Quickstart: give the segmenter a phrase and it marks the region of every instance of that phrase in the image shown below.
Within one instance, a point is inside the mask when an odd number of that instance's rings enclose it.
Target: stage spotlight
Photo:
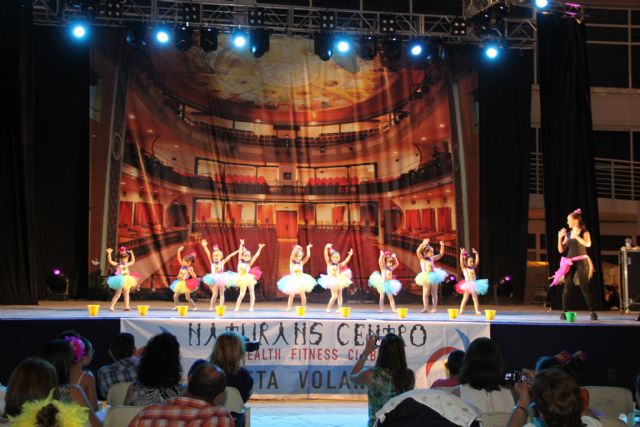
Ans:
[[[387,63],[392,63],[398,61],[402,56],[402,44],[401,39],[395,36],[391,36],[383,40],[382,44],[384,53],[384,57]]]
[[[328,61],[333,55],[333,43],[331,34],[324,32],[322,33],[316,33],[314,36],[314,53],[323,61]]]
[[[547,7],[549,3],[548,0],[535,0],[535,4],[538,9],[543,9]]]
[[[456,17],[451,21],[450,28],[450,34],[453,36],[467,36],[467,22],[465,18],[461,17]]]
[[[351,49],[351,45],[349,41],[345,39],[339,39],[336,43],[336,47],[338,52],[344,54],[349,53]]]
[[[55,300],[66,300],[68,295],[68,291],[69,281],[65,274],[63,273],[61,269],[56,267],[48,274],[45,280],[46,288],[48,299]]]
[[[123,9],[123,0],[106,0],[104,7],[104,15],[109,18],[118,18],[122,17]]]
[[[71,33],[75,39],[81,40],[85,38],[87,36],[88,32],[88,26],[83,22],[72,22],[70,27],[71,31]]]
[[[250,48],[251,52],[255,58],[259,58],[269,51],[270,47],[270,35],[267,29],[260,28],[255,28],[250,30]]]
[[[202,27],[200,30],[200,46],[204,52],[209,53],[217,50],[218,44],[218,30],[214,28],[208,27]]]
[[[360,57],[364,60],[372,60],[376,57],[377,53],[377,37],[372,35],[367,35],[361,37],[359,45],[359,49]]]
[[[143,23],[133,23],[128,26],[127,31],[126,38],[126,42],[132,46],[138,49],[143,49],[147,44],[147,29]]]
[[[498,47],[497,47],[494,45],[488,45],[485,49],[485,55],[490,59],[496,59],[499,53]]]
[[[155,37],[156,41],[162,44],[167,44],[170,40],[170,35],[168,30],[164,28],[159,28],[161,29],[157,29],[155,33]]]
[[[185,24],[177,26],[174,31],[174,45],[176,49],[182,52],[186,52],[191,48],[192,44],[192,37],[193,29]]]
[[[243,31],[238,29],[238,30],[233,31],[231,36],[232,44],[237,48],[243,48],[246,46],[247,42],[247,34]]]
[[[408,49],[410,54],[415,57],[418,57],[422,55],[426,52],[426,48],[425,43],[420,40],[414,40],[409,42],[409,44]]]

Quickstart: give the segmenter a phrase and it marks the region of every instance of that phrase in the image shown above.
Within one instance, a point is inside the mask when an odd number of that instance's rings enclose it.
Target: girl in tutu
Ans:
[[[224,265],[234,256],[240,252],[240,248],[223,259],[223,252],[219,249],[218,245],[214,245],[211,254],[209,250],[207,241],[203,239],[201,243],[206,254],[211,263],[211,273],[205,275],[202,280],[210,289],[212,294],[209,311],[213,311],[218,292],[220,296],[219,305],[223,306],[225,302],[225,297],[224,292],[230,278],[230,275],[224,271]]]
[[[175,305],[173,309],[177,310],[180,294],[184,294],[186,299],[192,306],[194,311],[197,310],[197,306],[190,296],[191,292],[195,291],[198,287],[199,282],[192,266],[196,257],[195,253],[190,254],[182,257],[181,254],[185,247],[178,247],[177,258],[181,266],[176,279],[170,286],[170,288],[174,293],[173,299]]]
[[[276,283],[280,291],[289,295],[288,302],[287,311],[290,311],[295,296],[299,293],[302,306],[306,306],[306,297],[305,293],[310,291],[316,286],[316,280],[311,276],[303,272],[303,267],[310,257],[310,250],[313,244],[307,244],[307,255],[305,257],[303,249],[300,245],[295,245],[290,256],[290,274],[284,276]]]
[[[444,256],[444,242],[440,240],[440,250],[438,255],[434,255],[434,248],[429,245],[429,239],[425,239],[419,246],[416,251],[417,256],[420,261],[421,272],[415,277],[415,283],[423,288],[423,293],[422,297],[423,301],[423,313],[428,312],[428,304],[429,294],[431,294],[433,304],[432,313],[436,312],[438,301],[439,285],[443,282],[447,275],[445,271],[439,268],[435,267],[435,262]]]
[[[384,312],[384,297],[386,293],[389,300],[392,311],[396,312],[395,302],[393,296],[398,294],[402,286],[401,282],[395,279],[392,273],[398,267],[399,263],[395,254],[390,254],[386,251],[380,251],[380,255],[378,260],[380,271],[376,271],[371,274],[368,282],[370,287],[374,288],[378,291],[380,296],[379,300],[380,312]]]
[[[463,248],[461,248],[460,261],[461,268],[465,279],[455,285],[456,291],[459,293],[463,293],[463,297],[458,314],[463,314],[463,310],[467,302],[470,294],[472,298],[476,315],[481,315],[479,309],[478,294],[483,295],[487,293],[489,285],[487,279],[477,279],[476,277],[475,270],[479,263],[479,253],[474,249],[472,249],[473,257]]]
[[[240,240],[238,267],[238,273],[235,280],[230,281],[229,286],[239,287],[240,291],[236,304],[235,311],[239,311],[243,299],[248,287],[250,296],[250,311],[254,311],[255,297],[255,285],[260,278],[262,273],[258,267],[252,267],[252,266],[260,255],[262,250],[265,245],[260,243],[256,252],[253,256],[250,251],[245,248],[244,244],[244,240]]]
[[[116,291],[111,303],[109,310],[114,311],[115,304],[124,292],[125,311],[130,311],[129,302],[129,297],[130,291],[138,285],[139,275],[129,272],[129,267],[135,263],[135,257],[132,251],[127,251],[125,247],[120,247],[118,257],[119,258],[117,263],[113,261],[112,256],[113,249],[109,248],[106,249],[109,264],[116,267],[115,274],[107,279],[107,283],[110,288]]]
[[[338,305],[337,313],[339,312],[343,301],[342,290],[347,287],[353,282],[351,280],[352,274],[351,270],[346,267],[352,256],[354,250],[350,249],[347,256],[343,262],[340,262],[340,253],[332,249],[332,244],[328,243],[325,247],[324,252],[324,256],[327,267],[327,274],[322,274],[318,282],[323,288],[331,290],[331,296],[326,311],[330,312],[333,304],[337,299]]]

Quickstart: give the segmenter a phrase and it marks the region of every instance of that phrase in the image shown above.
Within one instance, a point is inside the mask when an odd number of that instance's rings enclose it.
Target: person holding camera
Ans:
[[[415,373],[407,367],[404,341],[397,335],[389,333],[377,343],[380,338],[374,335],[368,337],[363,352],[358,359],[350,374],[350,379],[354,384],[368,387],[368,409],[369,417],[368,426],[372,427],[376,421],[376,412],[390,399],[414,388],[415,384]],[[375,367],[369,368],[364,368],[365,362],[379,345]]]
[[[579,386],[573,377],[562,369],[552,368],[537,372],[531,386],[525,381],[517,382],[514,387],[515,391],[518,396],[517,404],[513,407],[511,415],[505,427],[602,427],[601,422],[593,417],[583,415],[584,405]],[[533,422],[526,423],[530,414]]]
[[[224,332],[217,337],[209,361],[222,369],[225,373],[227,377],[227,386],[237,388],[244,402],[248,401],[252,393],[254,381],[247,369],[241,366],[244,362],[246,351],[245,340],[238,334],[234,332]],[[255,346],[258,343],[247,343]],[[248,350],[256,351],[257,348]]]
[[[480,413],[493,412],[509,412],[514,404],[514,397],[510,389],[505,386],[504,363],[500,350],[495,342],[489,338],[481,337],[471,342],[464,357],[459,377],[460,386],[452,391],[464,401],[476,407]]]

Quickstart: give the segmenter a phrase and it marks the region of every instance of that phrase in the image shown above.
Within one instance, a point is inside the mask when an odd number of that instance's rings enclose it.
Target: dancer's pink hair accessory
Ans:
[[[83,341],[79,338],[75,336],[66,336],[64,339],[69,342],[72,348],[73,354],[73,362],[76,363],[82,359],[86,354],[86,349]]]

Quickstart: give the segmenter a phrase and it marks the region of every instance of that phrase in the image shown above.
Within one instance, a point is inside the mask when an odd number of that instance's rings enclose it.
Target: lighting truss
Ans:
[[[281,6],[238,1],[233,3],[228,0],[175,0],[171,1],[157,0],[125,0],[122,5],[122,15],[118,17],[108,17],[102,10],[94,18],[92,25],[118,27],[137,22],[145,23],[150,26],[156,24],[175,24],[182,22],[185,4],[200,5],[200,22],[192,26],[197,28],[201,26],[214,27],[221,31],[229,32],[239,26],[249,26],[249,10],[262,10],[264,18],[264,28],[274,35],[283,35],[308,37],[314,33],[322,30],[322,18],[328,11],[324,9],[302,6]],[[395,35],[404,38],[420,36],[428,36],[452,43],[465,43],[478,44],[482,39],[472,34],[452,36],[450,30],[452,22],[460,16],[413,13],[393,13],[368,10],[364,8],[360,10],[334,9],[336,19],[334,31],[346,35],[382,34],[380,23],[383,17],[393,17],[395,22]],[[82,15],[79,10],[66,7],[66,0],[32,0],[34,25],[63,25],[75,16]],[[518,18],[506,17],[503,37],[513,47],[532,47],[536,37],[536,29],[533,9],[529,8],[532,12],[528,18]],[[409,0],[415,2],[421,0]]]

